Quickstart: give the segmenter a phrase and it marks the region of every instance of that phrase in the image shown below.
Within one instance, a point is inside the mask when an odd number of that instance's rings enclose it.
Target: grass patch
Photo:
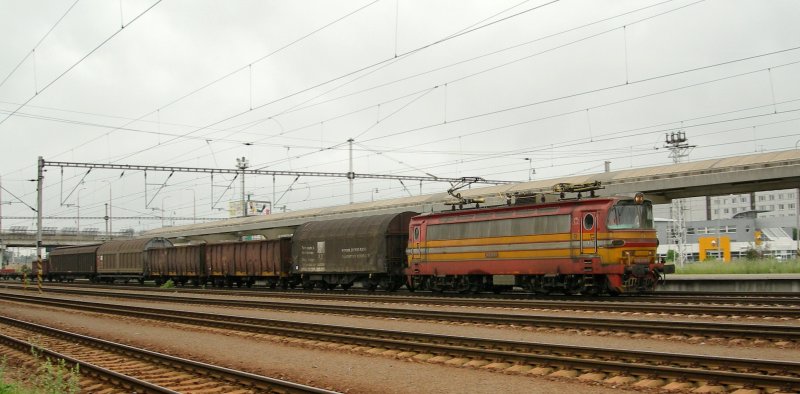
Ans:
[[[79,382],[80,378],[79,366],[69,367],[64,360],[53,361],[39,352],[33,345],[30,352],[38,359],[36,369],[29,372],[27,379],[15,380],[10,376],[5,359],[0,360],[0,394],[76,394],[80,392]]]
[[[759,259],[755,260],[739,259],[728,263],[716,260],[701,262],[691,262],[687,263],[682,267],[676,266],[676,274],[759,274],[800,273],[800,263],[797,259],[792,260]]]

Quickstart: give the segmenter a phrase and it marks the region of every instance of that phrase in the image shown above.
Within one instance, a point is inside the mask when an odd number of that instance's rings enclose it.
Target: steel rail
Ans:
[[[523,299],[511,299],[451,297],[408,296],[363,294],[301,293],[274,291],[260,293],[253,290],[245,295],[251,296],[300,299],[301,298],[335,301],[370,302],[447,306],[466,306],[479,307],[595,311],[615,312],[729,316],[746,316],[787,318],[800,319],[800,304],[795,308],[780,306],[752,306],[748,299],[740,299],[739,304],[725,305],[703,305],[696,300],[682,299],[680,304],[669,303],[665,300],[648,300],[648,302],[639,302],[639,298],[629,301],[620,301],[604,299],[596,299],[576,301],[559,299],[553,300]],[[148,288],[152,291],[231,295],[231,291],[222,291],[176,288],[168,289]],[[68,289],[59,289],[55,287],[47,287],[50,292],[64,292]],[[123,288],[125,291],[143,288],[131,286]],[[233,294],[243,296],[243,292]],[[20,288],[12,285],[7,288]],[[788,306],[797,305],[793,303]]]
[[[96,377],[103,381],[110,382],[115,386],[121,386],[133,392],[142,393],[151,393],[178,394],[178,392],[156,385],[89,363],[84,362],[75,358],[46,349],[34,344],[0,333],[0,343],[5,346],[16,350],[23,353],[29,352],[33,349],[38,353],[52,360],[64,360],[70,367],[78,365],[81,375],[88,375]],[[3,322],[8,322],[10,318],[0,317]]]
[[[747,358],[716,357],[701,355],[630,350],[478,338],[298,322],[153,308],[148,308],[2,294],[2,298],[30,303],[34,299],[41,304],[59,307],[193,325],[319,341],[325,341],[420,353],[472,358],[526,365],[541,365],[589,371],[602,371],[624,375],[655,376],[663,378],[715,383],[743,387],[758,387],[791,391],[800,391],[800,363],[794,362]]]
[[[78,295],[91,295],[107,297],[130,298],[148,301],[165,302],[211,306],[248,308],[345,315],[424,320],[522,326],[527,327],[547,327],[569,329],[588,329],[609,331],[660,334],[680,334],[713,337],[800,341],[800,326],[706,322],[688,322],[655,320],[569,317],[517,314],[507,314],[441,311],[337,305],[307,304],[276,302],[183,297],[160,294],[138,294],[114,292],[61,289],[56,290],[48,289],[48,292]]]
[[[117,353],[140,360],[151,361],[155,364],[173,366],[182,371],[190,371],[196,374],[208,376],[220,381],[239,382],[246,386],[260,390],[279,390],[284,393],[313,393],[330,394],[335,392],[327,390],[223,367],[168,355],[63,330],[34,323],[3,316],[0,316],[0,322],[28,330],[42,333],[49,336],[60,338]],[[98,373],[137,387],[141,387],[145,392],[168,393],[176,393],[175,391],[128,376],[45,349],[39,348],[44,353],[67,361],[74,364],[79,364],[81,369],[85,368]],[[9,337],[9,342],[14,342],[18,348],[20,344],[29,350],[32,344]]]

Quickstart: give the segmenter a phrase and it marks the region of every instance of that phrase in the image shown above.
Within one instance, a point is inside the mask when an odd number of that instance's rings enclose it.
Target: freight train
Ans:
[[[499,292],[518,287],[534,293],[591,294],[611,294],[651,292],[675,266],[657,260],[656,250],[658,243],[653,224],[652,204],[639,193],[634,197],[594,197],[565,199],[562,192],[560,200],[547,202],[534,196],[509,198],[506,205],[481,207],[479,201],[461,201],[449,211],[425,213],[407,212],[306,222],[296,227],[290,236],[268,240],[176,245],[163,237],[112,241],[97,245],[59,248],[50,253],[48,279],[60,281],[85,278],[98,282],[153,280],[159,285],[169,280],[182,285],[251,286],[260,280],[270,287],[320,289],[349,288],[356,283],[369,290],[381,289],[392,291],[404,286],[411,290],[471,292]],[[463,209],[463,203],[475,203],[475,207]]]

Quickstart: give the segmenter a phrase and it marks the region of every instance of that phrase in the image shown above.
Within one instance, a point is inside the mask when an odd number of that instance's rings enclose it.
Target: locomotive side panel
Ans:
[[[411,246],[408,251],[414,272],[423,275],[472,275],[489,273],[495,275],[540,274],[572,269],[574,247],[570,229],[571,212],[567,209],[544,208],[540,209],[529,209],[521,210],[498,209],[459,215],[436,217],[421,217],[412,222],[412,227],[419,227],[419,240],[411,239]]]

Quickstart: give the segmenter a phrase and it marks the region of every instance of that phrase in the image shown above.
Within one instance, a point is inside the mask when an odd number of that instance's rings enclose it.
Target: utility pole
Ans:
[[[241,187],[242,209],[242,216],[248,216],[247,211],[247,203],[245,193],[245,171],[249,166],[249,162],[244,156],[240,158],[237,158],[237,168],[241,170]]]
[[[684,213],[685,208],[683,199],[674,199],[671,205],[671,215],[673,220],[669,234],[671,238],[677,241],[677,261],[679,266],[683,267],[686,257],[686,230]],[[669,158],[672,158],[674,164],[678,164],[682,158],[688,157],[689,153],[696,145],[688,145],[688,139],[683,131],[665,133],[665,146],[670,152]]]
[[[42,276],[43,272],[42,267],[42,230],[43,182],[44,160],[42,156],[39,156],[37,162],[37,227],[36,250],[38,263],[37,266],[37,286],[40,294],[42,291]]]

